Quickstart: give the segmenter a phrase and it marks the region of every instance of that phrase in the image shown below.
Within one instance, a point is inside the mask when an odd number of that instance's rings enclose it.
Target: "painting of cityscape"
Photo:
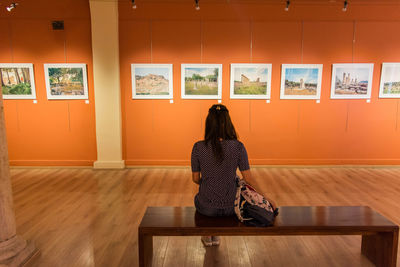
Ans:
[[[35,99],[36,97],[34,77],[33,70],[33,64],[13,64],[0,64],[0,77],[2,89],[3,99]]]
[[[379,97],[382,98],[400,98],[400,63],[383,63],[382,66],[382,70],[380,88]]]
[[[222,64],[181,64],[181,74],[182,98],[187,99],[221,99],[222,91]]]
[[[281,86],[281,90],[280,99],[320,99],[321,89],[322,70],[323,64],[282,64]]]
[[[331,91],[331,99],[361,99],[370,98],[371,94],[372,79],[373,71],[373,64],[346,63],[348,64],[333,64],[332,78]]]
[[[272,64],[231,64],[231,74],[230,95],[232,99],[270,99],[271,83],[271,74]]]
[[[88,99],[88,88],[87,83],[86,64],[44,64],[46,81],[47,95],[48,99]]]
[[[173,85],[172,64],[131,64],[132,78],[132,99],[173,99]]]

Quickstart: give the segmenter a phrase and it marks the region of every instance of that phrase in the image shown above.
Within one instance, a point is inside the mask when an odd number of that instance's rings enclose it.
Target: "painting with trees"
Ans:
[[[88,97],[87,77],[85,64],[45,64],[45,69],[46,83],[47,93],[48,99],[87,99]]]
[[[2,87],[3,99],[35,99],[36,97],[34,78],[33,69],[33,64],[27,63],[21,63],[15,64],[12,63],[8,64],[0,64],[0,78]]]
[[[400,98],[400,63],[383,63],[382,66],[381,78],[379,96],[381,98]]]
[[[182,92],[182,98],[191,99],[221,99],[222,83],[222,64],[182,64],[181,80]]]
[[[270,99],[271,85],[271,74],[272,64],[231,64],[231,74],[230,95],[232,99]]]
[[[320,99],[321,91],[322,72],[323,64],[282,64],[281,85],[281,90],[280,99]]]

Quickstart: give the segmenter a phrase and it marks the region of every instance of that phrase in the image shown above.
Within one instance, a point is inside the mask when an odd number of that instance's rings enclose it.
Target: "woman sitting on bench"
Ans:
[[[192,179],[194,183],[199,184],[199,191],[196,195],[194,201],[196,209],[199,213],[208,216],[226,216],[235,215],[234,204],[237,189],[236,180],[237,176],[236,172],[238,167],[246,182],[252,184],[250,170],[247,153],[245,147],[241,142],[237,140],[237,135],[227,109],[224,105],[218,104],[212,106],[209,110],[206,120],[204,140],[196,142],[193,147],[191,157]],[[201,239],[205,246],[219,245],[219,237],[215,236],[203,236]]]

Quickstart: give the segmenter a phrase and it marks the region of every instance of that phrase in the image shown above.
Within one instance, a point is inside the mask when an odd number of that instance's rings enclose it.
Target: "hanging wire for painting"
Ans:
[[[153,63],[153,50],[152,52],[153,44],[153,40],[152,35],[153,37],[152,30],[152,21],[151,19],[149,23],[150,37],[150,63]]]
[[[12,27],[10,19],[8,22],[9,24],[9,39],[10,49],[11,59],[11,63],[14,63],[13,47],[12,36]]]
[[[250,20],[250,63],[252,63],[253,53],[253,22],[254,21]]]
[[[303,64],[303,58],[304,42],[304,21],[301,21],[301,64]]]
[[[300,102],[298,102],[298,107],[297,122],[297,133],[301,132],[300,131],[300,111],[301,109]]]
[[[66,65],[67,63],[67,51],[66,36],[66,32],[64,29],[64,58]]]
[[[64,56],[65,64],[67,64],[67,47],[66,36],[66,32],[64,29]],[[71,122],[70,107],[70,103],[71,102],[67,101],[68,117],[68,128],[70,132],[71,130]]]
[[[19,108],[18,103],[19,103],[17,100],[16,105],[16,112],[17,126],[17,130],[20,131],[20,125],[19,112]]]
[[[396,127],[395,125],[396,132],[398,130],[398,126],[399,114],[399,104],[400,100],[397,100],[397,104],[396,117]]]
[[[203,22],[204,21],[200,20],[200,63],[204,63],[202,62],[203,56]]]
[[[348,101],[347,101],[347,108],[346,119],[345,132],[349,131],[348,130],[349,113],[350,106],[350,102]]]
[[[250,63],[252,63],[253,51],[253,23],[251,19],[249,24],[250,30]],[[249,132],[251,132],[252,125],[251,124],[251,101],[249,98],[249,119],[248,117],[249,125]]]
[[[251,122],[251,109],[252,111],[251,104],[251,99],[247,100],[249,101],[249,132],[251,132],[251,127],[252,129],[251,125],[252,127]]]
[[[70,132],[71,130],[71,121],[70,108],[70,104],[68,100],[67,104],[68,112],[68,126]]]
[[[352,48],[352,63],[354,63],[354,52],[355,48],[356,34],[356,21],[353,21],[353,31]],[[348,131],[348,127],[349,115],[350,104],[351,103],[347,102],[347,106],[346,121],[345,129],[346,133]]]
[[[354,63],[354,52],[355,48],[356,36],[356,21],[354,21],[353,24],[353,33],[352,48],[352,63]]]

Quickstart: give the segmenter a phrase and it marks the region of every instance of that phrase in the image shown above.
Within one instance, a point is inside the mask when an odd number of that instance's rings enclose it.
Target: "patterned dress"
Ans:
[[[237,140],[221,140],[223,151],[223,161],[220,163],[217,162],[212,149],[211,144],[206,145],[205,141],[200,141],[194,144],[191,157],[191,162],[192,172],[200,172],[201,176],[198,193],[195,197],[195,205],[198,212],[208,216],[225,216],[234,214],[234,203],[236,195],[236,170],[244,171],[250,169],[247,154],[244,144]]]

